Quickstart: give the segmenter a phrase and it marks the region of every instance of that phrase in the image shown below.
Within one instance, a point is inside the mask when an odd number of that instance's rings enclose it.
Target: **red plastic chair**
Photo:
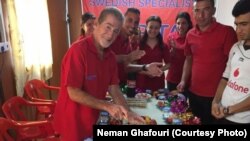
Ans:
[[[43,131],[41,130],[37,130],[44,126],[48,124],[49,125],[50,123],[46,121],[45,121],[21,122],[19,123],[12,120],[0,117],[0,141],[20,141],[36,139],[49,140],[59,140],[59,137],[55,136],[47,136],[46,133],[42,133]],[[37,131],[36,134],[33,134],[27,133],[27,129]]]
[[[36,79],[34,79],[27,82],[26,81],[25,88],[25,93],[31,101],[45,102],[49,102],[56,103],[56,100],[48,99],[44,93],[45,91],[47,92],[52,91],[56,91],[56,94],[58,94],[60,89],[60,87],[50,86],[47,85],[44,81]],[[47,117],[53,113],[49,107],[45,106],[38,106],[37,109],[38,113],[37,114],[37,118],[39,114],[42,114],[46,116]]]
[[[37,107],[44,106],[49,107],[51,112],[53,113],[55,108],[55,106],[56,104],[52,102],[35,102],[29,101],[23,98],[18,96],[13,96],[15,97],[12,97],[6,101],[5,102],[2,106],[3,113],[4,113],[7,118],[18,121],[25,121],[29,120],[28,116],[24,113],[30,110],[31,111],[35,109],[36,111]],[[48,116],[48,118],[53,118],[49,116]]]
[[[12,122],[12,121],[9,120],[4,118],[0,117],[0,141],[11,141],[18,140],[15,138],[16,134],[16,128]]]
[[[7,119],[10,119],[15,121],[19,124],[28,124],[33,121],[31,120],[29,120],[29,118],[25,112],[31,109],[33,108],[31,107],[43,106],[47,106],[52,107],[53,110],[55,105],[50,102],[32,102],[25,99],[21,97],[16,96],[14,97],[13,97],[4,102],[4,103],[2,106],[3,113],[4,113]],[[19,135],[23,138],[29,138],[29,136],[36,137],[40,137],[57,136],[57,134],[54,130],[52,124],[52,118],[50,118],[48,119],[39,121],[41,124],[41,126],[37,127],[29,127],[22,129],[19,130],[21,134]]]
[[[26,93],[28,97],[33,101],[47,101],[45,102],[56,101],[51,99],[50,99],[47,97],[45,95],[43,91],[55,91],[57,95],[59,93],[60,87],[52,86],[47,85],[44,81],[37,79],[32,79],[34,80],[27,81],[25,85],[25,95]],[[53,92],[52,94],[54,94]]]

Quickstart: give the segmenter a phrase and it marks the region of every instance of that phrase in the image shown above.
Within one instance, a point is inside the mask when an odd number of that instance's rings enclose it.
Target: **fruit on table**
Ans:
[[[146,123],[146,125],[156,125],[157,124],[156,120],[152,119],[148,116],[142,116],[144,119]]]

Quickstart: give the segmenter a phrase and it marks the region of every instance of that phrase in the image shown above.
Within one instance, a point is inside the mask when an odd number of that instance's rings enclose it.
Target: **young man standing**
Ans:
[[[139,50],[140,34],[138,31],[140,19],[140,13],[139,9],[135,8],[128,8],[124,15],[125,16],[125,20],[122,27],[121,31],[117,38],[111,46],[111,50],[115,53],[118,65],[118,72],[120,81],[120,85],[122,86],[126,85],[128,72],[134,72],[143,71],[147,70],[147,73],[151,74],[153,76],[161,76],[163,72],[162,71],[161,69],[162,63],[151,63],[144,66],[142,65],[130,64],[133,62],[139,59],[143,56],[145,55],[145,51]]]
[[[238,41],[232,48],[230,52],[229,57],[226,68],[224,72],[212,104],[212,115],[216,118],[221,120],[216,121],[219,124],[244,124],[242,123],[250,124],[250,74],[249,76],[250,68],[250,0],[241,0],[236,3],[233,9],[232,13],[235,18],[236,32],[238,36]]]

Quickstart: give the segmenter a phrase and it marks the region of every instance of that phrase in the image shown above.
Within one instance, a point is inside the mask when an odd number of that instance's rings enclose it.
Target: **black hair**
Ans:
[[[140,10],[136,8],[131,7],[129,8],[128,8],[124,15],[126,16],[129,12],[134,13],[140,15]]]
[[[81,19],[81,23],[82,25],[86,23],[89,19],[96,19],[96,18],[93,14],[89,12],[85,12],[82,16]],[[84,29],[82,27],[81,29],[81,35],[84,35],[85,33]]]
[[[155,21],[161,24],[160,25],[161,27],[162,22],[161,18],[158,16],[150,16],[146,21],[146,25],[151,21]],[[146,30],[145,31],[145,32],[140,42],[140,46],[142,50],[144,47],[145,47],[148,36],[148,34]],[[161,49],[165,48],[164,47],[163,38],[160,32],[159,33],[157,36],[158,42],[160,46]]]
[[[215,0],[209,0],[212,6],[215,7]],[[194,0],[194,2],[204,1],[206,0]]]
[[[193,24],[191,20],[190,15],[188,12],[179,12],[176,17],[175,20],[176,22],[179,18],[183,18],[187,20],[188,24],[188,31],[193,28]]]
[[[242,14],[246,14],[246,13],[250,12],[250,0],[239,0],[235,5],[232,11],[232,15],[235,17],[237,17]]]

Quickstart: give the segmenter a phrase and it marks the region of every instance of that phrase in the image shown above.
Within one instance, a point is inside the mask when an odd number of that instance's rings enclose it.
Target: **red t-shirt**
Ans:
[[[110,47],[113,52],[117,55],[125,55],[129,54],[132,50],[130,46],[129,47],[129,42],[128,38],[126,38],[120,33],[117,38],[111,46],[112,47]],[[124,63],[118,63],[118,71],[120,82],[125,83],[126,83],[127,79],[127,75],[126,66]]]
[[[73,44],[72,45],[64,57],[62,62],[61,73],[61,89],[56,108],[54,115],[55,126],[55,130],[59,132],[62,136],[64,140],[79,141],[92,136],[92,125],[96,123],[99,115],[99,111],[91,108],[84,105],[79,104],[71,100],[68,95],[67,86],[79,88],[98,99],[104,99],[109,86],[109,85],[118,84],[119,82],[117,75],[117,68],[116,61],[115,57],[113,53],[109,48],[105,49],[104,54],[104,58],[100,59],[93,41],[93,37],[91,36],[86,38],[86,40],[82,40]]]
[[[158,43],[153,49],[151,48],[146,44],[143,49],[141,46],[141,50],[144,50],[146,54],[140,59],[136,62],[139,64],[148,64],[154,62],[163,62],[168,63],[169,61],[169,51],[168,47],[165,46],[162,48],[161,49]],[[136,87],[138,88],[145,89],[149,89],[153,91],[164,88],[165,86],[164,78],[164,74],[160,77],[150,77],[146,75],[138,73],[137,74]]]
[[[175,51],[170,54],[170,63],[171,65],[168,71],[166,79],[169,82],[177,84],[181,81],[182,74],[183,70],[183,66],[185,61],[184,49],[185,37],[181,37],[178,32],[172,32],[174,33],[170,33],[167,38],[167,44],[169,40],[169,39],[173,39],[178,44],[183,46],[176,46]],[[170,50],[170,46],[168,44],[168,46]]]
[[[225,68],[229,53],[230,49],[237,40],[236,34],[233,28],[229,26],[221,25],[223,24],[218,23],[214,20],[211,26],[204,32],[200,32],[197,27],[190,30],[187,35],[186,40],[187,45],[185,49],[185,55],[193,55],[192,73],[191,78],[190,91],[200,96],[209,97],[213,97],[215,94],[220,80],[223,72]]]

